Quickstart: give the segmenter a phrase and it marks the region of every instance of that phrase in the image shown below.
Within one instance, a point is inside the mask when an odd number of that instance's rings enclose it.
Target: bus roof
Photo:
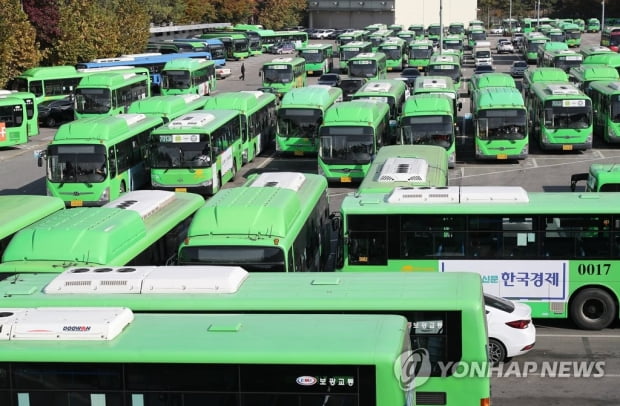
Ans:
[[[198,110],[183,115],[162,126],[155,129],[152,134],[186,133],[196,132],[198,130],[202,132],[209,132],[218,129],[223,124],[240,115],[239,110]]]
[[[525,72],[525,76],[529,83],[544,82],[569,82],[569,78],[567,74],[563,69],[555,67],[536,67],[538,68],[527,69]]]
[[[355,100],[343,102],[334,105],[327,110],[324,120],[323,125],[347,125],[351,123],[359,124],[360,123],[366,123],[369,125],[373,125],[379,122],[389,115],[389,104],[382,102],[378,102],[366,99]]]
[[[369,42],[365,41],[353,41],[345,44],[341,45],[340,46],[341,49],[352,48],[357,48],[362,47],[369,46],[373,45]]]
[[[277,98],[273,93],[258,91],[241,91],[237,92],[228,92],[218,93],[208,98],[204,106],[204,110],[237,110],[245,115],[250,114],[268,104],[274,102]]]
[[[162,118],[151,115],[139,114],[121,114],[112,116],[101,116],[89,117],[73,121],[60,126],[51,144],[98,143],[115,139],[120,136],[129,136],[133,134],[157,127],[163,123]]]
[[[36,67],[27,70],[22,73],[19,77],[28,77],[32,79],[44,79],[63,78],[69,76],[83,76],[78,72],[74,66],[65,65],[65,66]]]
[[[423,91],[454,91],[454,86],[452,78],[445,76],[418,76],[415,81],[414,86],[414,92]]]
[[[615,95],[620,94],[620,80],[603,80],[599,81],[594,81],[590,83],[590,89],[607,95]]]
[[[601,80],[606,80],[610,79],[612,80],[619,79],[620,77],[617,70],[610,66],[602,64],[584,64],[579,66],[570,68],[569,75],[575,79],[580,82],[586,81]]]
[[[197,69],[216,64],[211,60],[196,58],[178,58],[168,61],[164,66],[163,70],[176,70]]]
[[[525,104],[521,92],[515,87],[485,87],[476,91],[474,95],[475,99],[475,106],[476,110],[491,109],[519,108],[525,110]]]
[[[248,181],[242,186],[222,190],[214,196],[196,213],[188,230],[187,245],[199,245],[204,241],[216,241],[224,245],[233,245],[245,240],[284,238],[289,234],[289,230],[299,230],[303,224],[309,208],[313,208],[327,188],[327,182],[324,177],[314,174],[291,172],[266,172],[261,174],[249,177]]]
[[[294,88],[285,94],[281,101],[280,108],[303,107],[316,107],[326,109],[337,101],[341,101],[343,96],[343,92],[341,88],[327,85],[312,85],[300,88]]]
[[[400,315],[320,314],[138,314],[132,314],[131,322],[111,342],[93,339],[78,340],[73,333],[70,339],[49,335],[47,339],[40,337],[20,340],[16,337],[2,341],[0,361],[29,361],[63,363],[159,363],[208,364],[279,365],[340,365],[378,366],[379,370],[389,371],[403,350],[403,343],[408,331],[408,321]],[[32,330],[26,337],[41,336],[46,328],[56,325],[61,332],[63,323],[67,317],[67,310],[31,309],[17,318]],[[72,318],[83,315],[74,325],[93,325],[94,315],[84,314],[86,309],[77,308]],[[37,311],[45,313],[37,318],[48,323],[34,324],[30,319]],[[357,375],[354,379],[356,387],[360,383]],[[246,374],[252,379],[250,367]]]
[[[65,205],[63,200],[59,198],[50,196],[28,195],[2,195],[0,198],[0,240],[37,221],[57,211],[64,209]]]
[[[353,96],[369,96],[381,94],[403,94],[406,92],[407,86],[403,81],[394,79],[372,79],[365,83]]]
[[[132,82],[142,81],[149,78],[149,71],[145,68],[134,68],[131,70],[122,70],[108,71],[92,73],[84,77],[77,86],[78,89],[107,86],[112,86],[110,87],[125,85]],[[139,73],[138,70],[143,70],[144,74]]]
[[[169,120],[203,107],[209,98],[205,96],[200,96],[196,94],[180,94],[178,95],[164,95],[154,96],[135,101],[129,106],[128,113],[140,114],[159,115],[165,117]]]
[[[123,265],[165,234],[179,223],[179,219],[187,218],[204,204],[204,199],[199,195],[188,193],[179,193],[156,190],[130,191],[117,199],[101,207],[82,207],[56,212],[29,226],[16,233],[5,251],[0,267],[2,271],[18,270],[30,272],[60,272],[71,266]]]
[[[431,95],[425,93],[413,95],[404,102],[402,117],[434,114],[440,114],[453,116],[453,100],[446,96],[441,98],[440,95]]]
[[[569,98],[572,99],[585,99],[589,100],[589,98],[572,84],[568,83],[554,83],[540,82],[532,84],[532,92],[538,95],[541,100],[557,100]]]
[[[448,158],[444,147],[432,145],[388,145],[380,148],[367,173],[360,185],[356,193],[381,192],[387,192],[396,187],[446,186],[448,181]]]
[[[616,68],[620,67],[620,54],[617,53],[610,50],[610,53],[602,53],[590,55],[584,58],[583,64],[602,64],[610,66]]]
[[[476,89],[480,89],[486,87],[512,87],[516,88],[516,84],[514,78],[507,73],[499,72],[488,72],[490,73],[473,74],[470,79],[470,87]]]
[[[277,57],[279,58],[275,58],[271,61],[267,61],[262,65],[281,64],[289,64],[294,65],[303,64],[305,63],[305,59],[298,57]]]
[[[289,273],[247,272],[238,267],[188,265],[160,267],[111,267],[110,272],[97,272],[97,268],[74,268],[57,275],[29,273],[20,274],[18,278],[4,278],[0,280],[0,304],[5,308],[45,306],[49,307],[84,306],[122,306],[131,308],[135,312],[174,311],[230,312],[293,311],[301,312],[358,310],[363,311],[451,310],[466,309],[482,311],[480,275],[474,273],[464,272],[434,273],[371,272],[351,273],[293,272]],[[120,281],[114,285],[106,281]]]

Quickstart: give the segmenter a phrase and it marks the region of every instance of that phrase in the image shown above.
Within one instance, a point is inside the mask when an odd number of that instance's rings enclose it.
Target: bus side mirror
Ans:
[[[331,222],[332,229],[335,233],[336,232],[341,228],[341,217],[339,213],[332,213],[328,216]]]
[[[589,174],[587,173],[580,173],[576,174],[571,175],[571,191],[575,193],[577,183],[580,181],[587,181]]]
[[[43,162],[42,162],[46,155],[46,154],[45,150],[37,150],[35,151],[34,152],[34,156],[37,160],[37,165],[38,167],[42,167],[43,166]]]
[[[462,108],[463,104],[462,102],[458,102],[457,107],[458,107],[458,111],[460,111]]]

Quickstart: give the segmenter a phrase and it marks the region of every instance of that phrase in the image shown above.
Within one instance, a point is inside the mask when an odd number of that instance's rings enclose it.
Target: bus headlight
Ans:
[[[609,126],[608,125],[607,132],[607,138],[610,139],[617,139],[619,136],[616,132],[613,127]]]
[[[104,202],[106,203],[110,201],[110,188],[108,187],[104,189],[99,198],[99,202]]]

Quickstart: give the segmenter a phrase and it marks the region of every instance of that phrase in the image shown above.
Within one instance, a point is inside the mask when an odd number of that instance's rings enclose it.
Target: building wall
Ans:
[[[361,28],[374,23],[394,24],[395,18],[395,0],[308,0],[309,27],[314,28]]]
[[[442,7],[442,21],[444,26],[448,26],[451,22],[462,22],[466,26],[469,21],[476,19],[477,9],[477,0],[395,0],[395,24],[401,24],[405,26],[412,24],[422,24],[426,27],[432,23],[440,23],[440,3]]]

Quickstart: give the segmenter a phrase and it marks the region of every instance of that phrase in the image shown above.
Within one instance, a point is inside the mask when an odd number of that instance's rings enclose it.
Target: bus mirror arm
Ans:
[[[331,221],[332,230],[335,232],[339,230],[341,227],[341,218],[340,213],[335,212],[331,212],[333,213],[330,213],[329,218]]]
[[[580,173],[576,174],[571,175],[571,191],[575,193],[577,183],[580,181],[587,181],[589,174],[587,173]]]
[[[44,150],[37,150],[35,151],[34,152],[34,156],[37,160],[37,165],[38,167],[42,167],[43,165],[43,159],[47,158],[46,157],[46,151]]]
[[[462,108],[463,104],[460,100],[457,105],[458,106],[458,110],[459,112]]]

